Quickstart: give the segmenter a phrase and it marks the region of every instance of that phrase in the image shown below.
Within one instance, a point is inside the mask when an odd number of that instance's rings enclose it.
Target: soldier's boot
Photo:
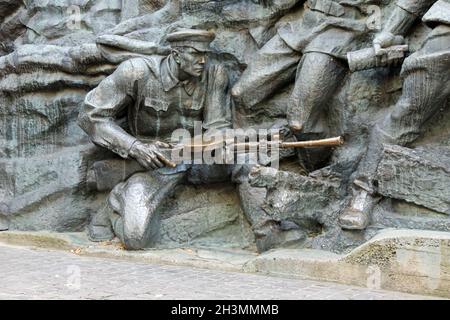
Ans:
[[[367,188],[361,188],[355,187],[353,191],[353,196],[350,202],[350,205],[345,208],[341,214],[338,221],[342,229],[349,230],[362,230],[366,229],[369,224],[372,211],[375,205],[379,202],[380,198],[379,196],[375,196],[375,192],[365,189]]]
[[[261,253],[272,249],[279,248],[283,248],[290,247],[301,244],[305,239],[305,233],[300,230],[295,224],[295,226],[285,223],[281,223],[271,220],[270,220],[260,225],[255,225],[252,229],[254,233],[255,237],[256,246],[259,253]]]
[[[102,209],[93,216],[88,227],[88,236],[91,241],[96,242],[106,241],[111,240],[115,237],[112,228],[110,217],[110,212],[113,210],[106,204]]]

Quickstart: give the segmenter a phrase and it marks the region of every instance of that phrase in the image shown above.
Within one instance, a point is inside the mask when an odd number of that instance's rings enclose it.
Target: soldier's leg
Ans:
[[[294,80],[297,66],[301,58],[301,54],[295,51],[284,42],[279,35],[275,35],[272,39],[267,42],[257,53],[255,57],[249,64],[238,81],[232,89],[233,98],[248,108],[250,108],[255,105],[274,94],[280,88]]]
[[[353,198],[349,206],[342,214],[339,222],[344,229],[364,229],[369,223],[371,211],[377,202],[376,191],[374,182],[377,169],[382,157],[383,144],[396,144],[404,146],[414,141],[419,137],[424,124],[442,108],[450,96],[450,58],[450,36],[446,42],[441,43],[448,47],[447,60],[442,56],[429,54],[429,45],[436,46],[432,43],[426,43],[422,50],[411,56],[405,61],[403,69],[404,80],[402,96],[394,107],[375,127],[371,135],[367,151],[359,166],[356,179],[352,188]]]
[[[176,186],[182,182],[186,174],[185,172],[167,175],[160,174],[156,171],[149,173],[138,173],[129,178],[126,182],[120,184],[113,189],[108,200],[109,204],[114,211],[111,217],[112,225],[114,232],[121,240],[126,248],[135,250],[144,248],[150,246],[157,239],[160,223],[159,208],[164,199],[169,196]]]
[[[290,99],[287,112],[288,123],[299,131],[295,134],[299,140],[311,140],[324,138],[327,133],[327,124],[319,121],[324,110],[336,92],[347,72],[347,68],[341,61],[327,54],[315,52],[305,54],[298,67],[295,86]],[[330,148],[316,148],[314,149],[301,149],[297,150],[298,155],[301,163],[307,171],[312,171],[318,166],[323,165],[328,160]]]
[[[137,172],[145,171],[135,160],[113,159],[96,161],[88,171],[86,181],[87,186],[90,191],[103,191],[111,190],[116,186]],[[95,242],[100,241],[106,241],[114,238],[114,234],[111,226],[110,215],[111,209],[109,205],[105,204],[106,205],[93,215],[88,226],[88,235],[90,240]]]
[[[294,88],[289,103],[287,113],[288,121],[292,124],[296,124],[303,133],[308,134],[316,125],[320,114],[328,104],[331,99],[335,94],[337,89],[341,84],[348,70],[346,66],[338,59],[326,54],[317,52],[311,52],[304,55],[300,64],[299,64]]]

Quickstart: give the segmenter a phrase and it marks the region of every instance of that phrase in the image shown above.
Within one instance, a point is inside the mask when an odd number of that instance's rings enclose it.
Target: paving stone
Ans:
[[[171,299],[287,299],[291,300],[304,299],[422,299],[426,297],[379,290],[371,290],[338,284],[304,280],[298,280],[249,274],[197,269],[173,266],[164,266],[99,258],[83,257],[62,251],[34,250],[29,248],[0,245],[0,269],[2,273],[2,286],[0,290],[0,299]]]

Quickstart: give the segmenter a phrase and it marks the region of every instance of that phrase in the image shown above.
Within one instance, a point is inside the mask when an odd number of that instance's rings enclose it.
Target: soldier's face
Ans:
[[[205,67],[206,59],[206,53],[198,51],[193,48],[184,48],[177,52],[179,60],[180,67],[185,73],[190,75],[194,77],[200,77]]]

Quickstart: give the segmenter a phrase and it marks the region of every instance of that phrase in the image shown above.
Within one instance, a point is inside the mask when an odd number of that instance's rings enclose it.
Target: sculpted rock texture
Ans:
[[[8,14],[0,18],[2,35],[8,34],[0,40],[11,47],[0,59],[0,92],[1,154],[2,177],[0,190],[3,215],[13,229],[46,229],[62,231],[83,229],[91,213],[99,207],[100,203],[96,204],[98,195],[88,196],[84,193],[86,170],[91,155],[97,153],[75,122],[80,104],[83,100],[87,90],[98,83],[109,71],[101,65],[105,61],[96,51],[95,34],[104,28],[116,25],[119,21],[120,8],[110,2],[96,3],[86,1],[77,3],[84,12],[83,19],[90,20],[91,24],[82,22],[79,29],[70,28],[70,11],[73,3],[69,1],[16,1],[12,4],[1,4],[10,9],[2,12]]]
[[[0,42],[0,56],[11,52],[14,48],[13,42],[14,42],[16,38],[26,31],[26,29],[23,24],[23,21],[26,21],[27,17],[27,10],[25,9],[20,1],[5,0],[0,2],[0,39],[2,39]]]
[[[103,208],[107,194],[117,182],[92,180],[92,174],[101,174],[102,168],[91,167],[96,162],[113,158],[113,153],[92,145],[87,135],[78,127],[76,120],[86,95],[125,60],[151,54],[166,54],[168,45],[163,36],[179,27],[213,30],[217,36],[211,44],[213,51],[211,58],[228,68],[231,85],[235,84],[260,50],[291,23],[305,19],[304,0],[274,0],[271,6],[265,7],[248,0],[199,1],[189,0],[157,1],[131,0],[95,1],[45,0],[16,1],[0,0],[0,229],[76,231],[84,229],[93,215]],[[337,251],[346,251],[368,240],[381,228],[391,227],[448,231],[450,226],[448,214],[448,167],[444,159],[450,145],[450,113],[444,100],[434,107],[438,109],[423,125],[421,135],[406,148],[386,147],[378,169],[379,192],[383,197],[375,208],[367,230],[343,231],[338,224],[340,209],[350,201],[359,161],[364,158],[372,130],[379,119],[384,119],[405,91],[399,67],[384,67],[343,74],[325,102],[327,108],[318,112],[313,130],[330,136],[343,135],[347,141],[343,147],[332,150],[308,150],[301,154],[308,177],[298,164],[282,166],[279,172],[268,173],[274,180],[253,177],[267,203],[264,209],[268,214],[286,220],[285,229],[291,228],[293,223],[305,231],[303,246]],[[175,204],[167,203],[162,214],[160,245],[192,243],[224,245],[220,239],[233,238],[233,246],[254,249],[252,232],[238,204],[238,198],[232,196],[200,198],[198,207],[188,205],[192,190],[208,194],[207,190],[191,186],[180,186],[176,189],[184,195]],[[284,120],[294,87],[296,68],[302,58],[300,52],[294,52],[295,66],[285,73],[280,86],[266,98],[249,108],[236,101],[233,108],[234,127],[270,128],[276,121]],[[418,51],[428,35],[430,46],[419,52],[428,54],[433,48],[433,40],[445,36],[445,26],[433,31],[418,18],[425,12],[419,12],[405,35],[412,53]],[[373,38],[380,30],[372,30],[356,42],[358,48],[371,47]],[[396,1],[378,1],[383,14],[387,18],[396,6]],[[353,1],[364,16],[370,16],[370,11],[366,11],[370,1]],[[408,74],[423,57],[414,55],[403,72]],[[444,11],[433,8],[425,19],[443,21],[442,17],[433,17]],[[407,182],[418,177],[424,181],[413,188]],[[229,186],[221,185],[218,190],[231,193]],[[431,149],[411,150],[432,145]],[[313,30],[303,34],[307,39]],[[445,0],[438,5],[445,9]]]
[[[449,186],[450,163],[449,150],[441,149],[434,150],[429,148],[418,148],[414,150],[397,146],[387,146],[384,150],[383,157],[379,165],[377,173],[379,182],[378,189],[380,194],[391,198],[400,199],[420,205],[444,214],[450,214],[450,200],[448,192]]]

